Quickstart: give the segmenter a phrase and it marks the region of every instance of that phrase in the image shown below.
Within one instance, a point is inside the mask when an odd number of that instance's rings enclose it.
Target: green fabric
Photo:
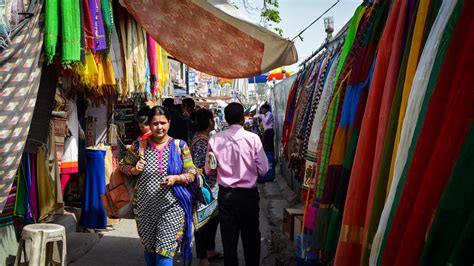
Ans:
[[[447,185],[444,191],[436,211],[434,219],[421,259],[421,265],[445,266],[448,261],[454,265],[472,265],[474,262],[474,256],[472,252],[474,234],[474,203],[474,178],[472,178],[474,171],[474,130],[474,126],[471,124],[470,130],[467,136]]]
[[[320,137],[323,139],[318,172],[317,183],[318,181],[315,197],[320,199],[324,186],[324,181],[329,162],[332,144],[334,137],[337,117],[340,110],[340,98],[343,90],[345,91],[349,79],[347,76],[345,84],[338,84],[338,78],[343,68],[346,64],[345,63],[354,42],[360,22],[364,14],[366,8],[362,5],[357,8],[351,21],[342,51],[335,78],[336,84],[334,85],[344,87],[339,90],[338,86],[335,89],[335,93],[331,102],[331,105],[329,106],[323,133]]]
[[[14,216],[21,217],[25,217],[26,213],[27,206],[26,199],[26,186],[24,177],[22,171],[22,165],[20,165],[18,169],[17,176],[17,187],[15,205],[14,212]]]
[[[325,250],[331,254],[335,254],[339,237],[342,222],[342,218],[349,180],[354,159],[360,132],[360,124],[356,126],[353,125],[346,152],[344,158],[342,174],[338,183],[337,190],[334,202],[330,210],[330,216],[328,230],[325,241]],[[376,16],[375,14],[374,26],[370,35],[370,39],[367,45],[377,45],[383,31],[388,10],[388,4],[386,0],[378,8]]]
[[[443,1],[444,0],[430,0],[430,4],[427,11],[427,16],[425,24],[425,29],[423,34],[423,38],[422,42],[425,43],[427,38],[428,38],[431,28],[437,16],[439,10]]]
[[[111,0],[101,0],[101,5],[102,17],[106,35],[107,55],[110,49],[112,31],[114,28],[114,20],[113,15],[112,4]]]
[[[403,191],[404,184],[406,180],[407,173],[412,162],[417,142],[419,138],[431,97],[434,91],[444,60],[450,41],[463,6],[463,0],[459,0],[445,28],[437,53],[430,76],[425,95],[413,136],[409,150],[406,163],[399,182],[387,224],[386,232],[390,232],[395,214],[398,207],[398,204]],[[381,250],[382,252],[384,250],[389,234],[385,233],[382,241]],[[382,256],[380,256],[377,265],[381,264]]]
[[[368,265],[372,242],[376,232],[385,201],[387,184],[390,172],[391,161],[394,147],[394,143],[396,135],[399,115],[403,92],[404,84],[412,39],[416,16],[413,15],[409,25],[407,40],[404,46],[404,51],[396,87],[393,98],[389,118],[388,128],[386,132],[380,165],[374,197],[372,209],[370,213],[370,219],[369,226],[367,229],[367,243],[364,247],[366,248],[362,251],[362,265]],[[415,15],[418,7],[418,2],[414,12]]]
[[[364,5],[360,5],[356,10],[350,22],[350,24],[345,40],[342,50],[339,63],[334,80],[337,81],[342,70],[345,65],[345,62],[348,56],[352,46],[357,33],[358,26],[361,19],[364,14],[366,8]]]
[[[80,61],[81,57],[81,30],[80,5],[80,1],[74,0],[61,0],[61,18],[62,22],[61,26],[62,30],[62,45],[61,62],[63,66],[68,66],[75,62]]]
[[[44,43],[44,47],[46,59],[48,64],[52,63],[54,57],[56,53],[56,49],[58,37],[59,19],[59,4],[58,0],[46,0],[45,7],[45,24]]]

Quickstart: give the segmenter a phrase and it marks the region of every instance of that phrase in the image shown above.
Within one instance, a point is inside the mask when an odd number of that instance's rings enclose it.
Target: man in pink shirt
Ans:
[[[244,118],[244,110],[242,105],[238,103],[231,103],[224,110],[225,118],[230,127],[226,130],[216,134],[209,140],[208,153],[212,152],[215,156],[217,161],[217,169],[211,169],[206,161],[205,172],[210,176],[217,176],[217,181],[219,185],[219,191],[218,198],[221,232],[224,251],[224,265],[238,265],[237,249],[240,232],[244,250],[246,265],[260,265],[260,260],[259,202],[259,193],[256,185],[258,176],[264,176],[268,170],[268,162],[260,138],[254,133],[247,131],[243,128]]]

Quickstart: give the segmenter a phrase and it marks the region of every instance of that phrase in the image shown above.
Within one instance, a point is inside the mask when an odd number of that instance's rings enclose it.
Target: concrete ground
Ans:
[[[87,265],[145,265],[142,247],[137,233],[135,221],[127,219],[122,219],[119,224],[114,225],[114,230],[98,234],[94,233],[69,233],[67,237],[68,255],[68,261],[70,265],[78,266]],[[262,235],[262,240],[261,265],[284,265],[286,266],[295,265],[293,256],[294,252],[293,242],[286,238],[281,231],[282,225],[283,209],[292,206],[291,202],[295,202],[295,195],[287,188],[285,183],[280,181],[282,178],[277,178],[278,182],[267,183],[259,186],[261,198],[260,205],[260,228]],[[223,252],[221,239],[219,229],[216,238],[216,251]],[[239,265],[245,265],[243,252],[241,241],[239,241]],[[211,261],[210,265],[224,265],[223,260]],[[198,259],[194,258],[192,265],[198,265]],[[178,258],[175,265],[182,265]]]

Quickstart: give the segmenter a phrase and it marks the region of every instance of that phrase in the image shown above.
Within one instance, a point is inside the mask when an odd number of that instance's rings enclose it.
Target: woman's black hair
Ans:
[[[150,107],[146,106],[144,106],[138,111],[137,118],[138,123],[144,124],[148,124],[149,120],[148,116],[151,110]]]
[[[199,109],[199,110],[195,112],[195,130],[198,131],[203,131],[207,129],[210,125],[210,120],[213,119],[213,114],[210,110],[204,109]]]
[[[171,114],[168,108],[161,106],[156,106],[152,108],[148,115],[148,121],[151,122],[154,116],[159,115],[163,115],[168,119],[166,120],[171,121]]]

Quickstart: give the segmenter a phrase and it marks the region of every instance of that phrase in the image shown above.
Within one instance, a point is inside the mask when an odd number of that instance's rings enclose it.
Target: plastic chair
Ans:
[[[61,225],[41,223],[42,224],[32,224],[24,227],[22,233],[15,262],[15,265],[42,265],[66,265],[67,252],[66,251],[66,238],[65,227]],[[29,245],[29,253],[26,252],[26,246],[25,244],[28,240],[32,242]],[[61,246],[62,252],[59,252],[60,248],[59,245],[55,249],[55,243],[61,242]],[[59,261],[53,259],[58,258],[58,256],[54,257],[55,253],[59,256]],[[22,254],[24,255],[23,262],[22,261]]]

